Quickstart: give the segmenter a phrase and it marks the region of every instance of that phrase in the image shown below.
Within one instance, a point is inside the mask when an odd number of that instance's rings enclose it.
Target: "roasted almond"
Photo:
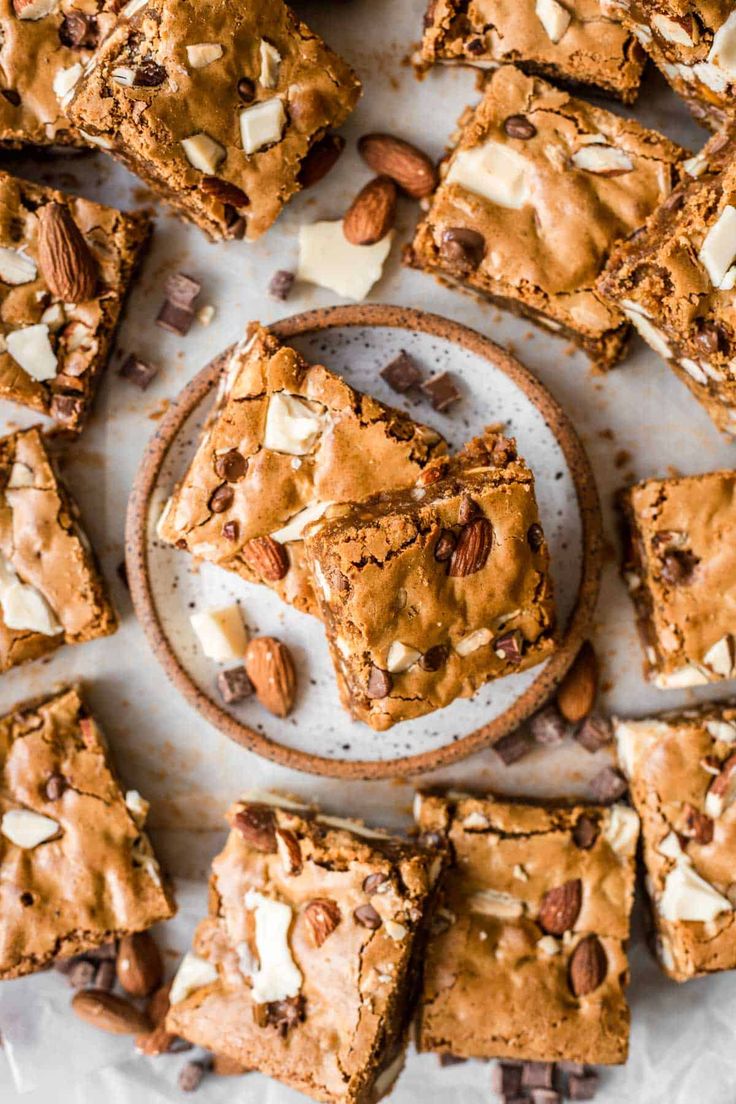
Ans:
[[[381,176],[369,181],[361,190],[353,201],[344,218],[343,225],[344,236],[351,243],[358,246],[374,244],[382,239],[394,225],[398,192],[395,182],[386,176]]]
[[[433,192],[437,184],[437,173],[433,164],[429,157],[410,143],[390,135],[381,133],[374,133],[363,136],[358,143],[359,154],[376,173],[392,178],[405,193],[414,198],[426,197]]]
[[[309,902],[304,911],[304,917],[310,928],[315,945],[319,948],[336,928],[340,922],[341,918],[340,910],[335,901],[320,897]]]
[[[246,650],[245,661],[246,671],[255,689],[257,697],[261,704],[273,714],[282,718],[288,716],[294,705],[296,694],[296,672],[291,654],[287,646],[277,639],[270,637],[258,637],[250,641]]]
[[[586,640],[558,689],[557,694],[557,705],[564,718],[570,723],[576,724],[583,720],[593,709],[597,693],[599,676],[597,657],[590,642]]]
[[[540,904],[538,920],[544,931],[553,935],[561,935],[572,928],[579,914],[582,902],[582,883],[580,879],[574,879],[552,889],[545,893]]]
[[[148,1017],[127,1000],[104,990],[88,989],[77,992],[71,1002],[72,1009],[82,1020],[109,1033],[122,1035],[137,1034],[150,1031],[151,1025]]]
[[[94,293],[98,277],[98,265],[83,236],[66,205],[53,202],[42,206],[38,212],[38,265],[44,280],[54,296],[66,302],[77,303],[90,299]]]
[[[116,962],[116,971],[118,980],[122,988],[130,995],[136,997],[144,997],[149,995],[160,986],[163,974],[163,965],[160,952],[152,936],[146,931],[124,935],[119,944]]]
[[[168,1052],[171,1048],[177,1037],[166,1030],[165,1025],[165,1019],[170,1007],[169,994],[171,986],[169,984],[156,989],[151,996],[147,1004],[146,1012],[153,1026],[153,1030],[137,1036],[135,1043],[136,1049],[140,1052],[149,1056],[157,1056]]]
[[[263,579],[270,582],[275,582],[285,577],[289,569],[289,560],[288,553],[284,545],[269,536],[265,536],[251,539],[244,544],[241,550],[241,554],[247,566]]]
[[[602,945],[595,935],[590,935],[581,940],[576,946],[570,958],[569,967],[569,983],[574,996],[583,996],[597,989],[606,977],[608,966],[606,954]]]
[[[235,814],[233,821],[233,827],[239,831],[247,843],[263,853],[275,853],[277,848],[275,825],[275,817],[272,809],[265,805],[257,804],[249,804]]]
[[[449,560],[448,575],[452,577],[464,577],[475,573],[484,567],[492,546],[493,532],[491,524],[487,518],[479,517],[465,525],[460,533],[454,550]]]

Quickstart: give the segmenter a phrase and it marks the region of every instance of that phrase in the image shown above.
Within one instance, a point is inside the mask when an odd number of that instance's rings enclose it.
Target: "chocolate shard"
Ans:
[[[186,336],[190,329],[195,316],[194,311],[190,308],[182,307],[167,299],[163,304],[156,318],[156,324],[162,328],[179,336]]]
[[[395,392],[402,394],[408,392],[411,388],[419,386],[423,379],[423,375],[416,361],[405,350],[401,350],[395,358],[380,371],[380,375]]]
[[[217,688],[225,704],[233,704],[245,700],[253,694],[253,687],[247,674],[243,667],[236,667],[219,673],[216,680]]]
[[[286,301],[291,293],[295,280],[295,273],[287,270],[277,270],[272,277],[268,287],[268,293],[271,298],[280,301]]]
[[[594,753],[610,743],[613,736],[612,727],[608,719],[599,714],[589,714],[583,721],[575,733],[575,740],[589,752]]]
[[[440,372],[421,383],[421,389],[430,401],[435,410],[441,413],[461,399],[461,394],[452,376],[447,372]]]
[[[157,367],[131,354],[126,359],[119,370],[118,375],[127,380],[141,390],[145,390],[151,383],[158,373]]]
[[[568,733],[568,726],[555,705],[551,704],[535,714],[530,723],[530,731],[535,742],[547,746],[551,746],[561,743]]]
[[[527,735],[519,729],[499,739],[492,745],[493,749],[505,765],[509,765],[522,758],[532,750],[532,745]]]
[[[621,797],[628,790],[628,783],[620,771],[613,767],[607,766],[594,776],[590,783],[590,787],[595,799],[604,804],[611,803]]]

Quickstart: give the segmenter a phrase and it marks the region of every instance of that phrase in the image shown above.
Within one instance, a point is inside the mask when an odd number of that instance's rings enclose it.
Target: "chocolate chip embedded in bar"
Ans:
[[[626,780],[621,773],[615,768],[608,766],[599,771],[590,782],[590,789],[595,798],[603,804],[608,804],[615,801],[626,793],[628,787]]]
[[[414,358],[409,355],[404,349],[387,365],[380,371],[380,375],[395,392],[402,394],[408,392],[411,388],[419,386],[422,382],[423,375]]]
[[[429,399],[434,409],[442,413],[460,399],[461,394],[451,375],[445,371],[431,377],[421,384],[421,389]]]
[[[126,359],[117,374],[144,391],[150,384],[158,373],[158,368],[151,364],[141,360],[131,353]]]
[[[226,704],[233,704],[244,700],[253,694],[253,686],[244,668],[236,667],[219,673],[217,677],[217,688]]]
[[[277,270],[272,277],[268,287],[268,293],[271,298],[280,301],[284,301],[288,299],[295,281],[295,273],[287,270]]]

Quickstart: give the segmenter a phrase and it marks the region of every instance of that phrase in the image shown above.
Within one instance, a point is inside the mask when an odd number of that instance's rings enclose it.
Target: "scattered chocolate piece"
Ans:
[[[18,92],[14,89],[5,88],[0,91],[5,99],[12,105],[16,107],[20,106],[21,98]]]
[[[155,320],[160,327],[184,337],[188,332],[195,316],[193,306],[201,290],[201,284],[193,278],[183,273],[175,273],[166,280],[165,289],[166,298]]]
[[[573,829],[572,833],[575,844],[581,849],[586,850],[593,846],[599,834],[599,829],[595,822],[589,816],[582,814]]]
[[[593,1099],[597,1092],[599,1085],[599,1078],[597,1073],[593,1070],[587,1070],[582,1073],[572,1073],[568,1075],[566,1085],[566,1095],[568,1099],[576,1101],[588,1101]]]
[[[517,1096],[521,1094],[522,1088],[522,1066],[514,1065],[501,1061],[496,1063],[491,1072],[491,1088],[494,1092],[508,1096]]]
[[[393,680],[388,672],[373,665],[369,677],[366,694],[370,699],[382,699],[386,697],[390,694],[393,684]]]
[[[302,995],[271,1003],[254,1006],[254,1016],[258,1025],[262,1027],[275,1026],[282,1038],[286,1038],[290,1030],[305,1020],[306,1012],[306,1001]]]
[[[69,984],[76,989],[82,989],[90,987],[94,984],[97,967],[93,962],[82,959],[76,959],[65,973]]]
[[[370,904],[364,904],[355,909],[353,914],[357,923],[371,930],[375,930],[381,927],[382,923],[382,918],[375,908]]]
[[[615,801],[627,791],[628,784],[622,773],[615,768],[608,766],[600,771],[590,782],[591,791],[596,799],[604,805]]]
[[[442,1068],[451,1067],[456,1065],[465,1063],[467,1059],[447,1053],[443,1053],[439,1055],[439,1063]]]
[[[401,350],[399,354],[387,365],[380,371],[380,375],[395,392],[403,394],[422,383],[423,375],[415,360],[405,350]]]
[[[494,750],[506,766],[522,758],[531,751],[532,745],[526,734],[519,729],[497,740],[492,746]]]
[[[237,540],[239,533],[239,525],[237,521],[233,520],[227,522],[223,525],[222,532],[223,536],[228,540],[234,541]]]
[[[552,1089],[554,1085],[555,1063],[527,1061],[521,1066],[521,1083],[524,1089]]]
[[[670,549],[664,554],[661,573],[664,581],[674,586],[686,584],[691,581],[694,572],[700,560],[693,553],[687,550]]]
[[[457,543],[457,538],[451,530],[443,530],[440,534],[435,546],[434,555],[435,559],[439,562],[444,562],[450,559]]]
[[[94,987],[108,992],[112,990],[114,986],[116,978],[116,969],[114,960],[107,959],[100,962],[96,970],[94,977]]]
[[[150,384],[158,373],[158,367],[146,362],[131,354],[126,359],[119,370],[118,375],[127,380],[142,390],[145,390]]]
[[[511,663],[517,663],[521,661],[523,650],[523,638],[520,630],[512,630],[496,638],[493,642],[493,648],[497,656],[506,660]]]
[[[178,1085],[182,1092],[195,1092],[199,1087],[203,1078],[210,1067],[205,1061],[199,1060],[187,1062],[180,1071],[178,1079]]]
[[[241,77],[237,84],[237,90],[239,98],[245,103],[250,103],[254,100],[256,89],[254,81],[246,77]]]
[[[71,11],[65,15],[59,27],[59,38],[62,44],[70,49],[76,47],[91,49],[97,45],[99,35],[96,20],[92,17],[80,11]]]
[[[613,736],[611,724],[607,718],[595,713],[585,718],[580,726],[574,734],[576,741],[590,753],[594,753],[610,743]]]
[[[143,60],[136,70],[134,81],[135,85],[143,87],[159,87],[165,80],[167,75],[165,68],[157,63],[150,57]]]
[[[507,117],[504,121],[503,125],[505,133],[510,137],[521,140],[528,140],[535,136],[537,132],[537,128],[528,117],[522,114],[515,114]]]
[[[418,665],[422,670],[430,672],[438,670],[446,662],[449,652],[448,646],[439,644],[430,648],[422,655],[418,661]]]
[[[279,301],[283,301],[287,300],[292,290],[295,280],[295,273],[287,270],[277,270],[271,278],[268,288],[268,293],[271,298]]]
[[[223,513],[230,507],[233,501],[234,495],[232,488],[229,484],[225,483],[216,488],[209,500],[209,509],[214,513]]]
[[[54,772],[49,777],[45,786],[45,795],[48,801],[55,801],[59,799],[68,787],[67,779],[60,772]]]
[[[65,394],[57,394],[51,399],[50,410],[51,417],[62,424],[66,423],[77,424],[84,411],[84,401],[80,398],[76,396]]]
[[[530,527],[527,533],[527,540],[529,545],[533,552],[538,552],[542,547],[544,543],[544,536],[542,528],[538,523],[533,523]]]
[[[380,872],[369,874],[364,880],[362,886],[364,892],[369,895],[382,892],[381,887],[385,887],[384,892],[390,887],[390,880],[388,874]]]
[[[455,227],[447,229],[443,232],[440,245],[440,255],[454,268],[459,269],[462,273],[467,273],[478,267],[484,257],[486,245],[484,237],[478,232],[468,228]]]
[[[233,704],[245,700],[253,694],[253,686],[243,666],[219,672],[216,682],[217,688],[225,704]]]
[[[162,328],[179,336],[186,336],[196,315],[193,310],[180,307],[168,300],[165,300],[156,319],[156,323]]]
[[[237,449],[231,449],[226,452],[219,455],[215,460],[214,467],[216,474],[221,478],[231,483],[236,482],[245,476],[248,466],[248,462]]]
[[[452,376],[446,372],[441,372],[431,377],[420,385],[423,392],[429,399],[434,409],[442,413],[460,399],[461,394],[456,385]]]
[[[530,731],[535,742],[547,746],[551,746],[561,743],[568,732],[568,726],[555,705],[551,704],[541,710],[530,720]]]
[[[461,496],[458,509],[458,523],[461,525],[466,525],[478,515],[478,507],[474,500],[469,495],[465,494]]]

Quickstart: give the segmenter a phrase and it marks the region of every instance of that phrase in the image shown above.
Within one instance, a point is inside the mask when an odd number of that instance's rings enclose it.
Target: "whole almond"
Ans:
[[[71,1001],[71,1006],[76,1015],[86,1022],[111,1034],[132,1035],[150,1031],[151,1025],[147,1016],[127,1000],[105,990],[88,989],[77,992]]]
[[[65,302],[78,303],[90,299],[94,293],[98,277],[98,265],[67,206],[59,203],[52,202],[41,207],[38,213],[38,263],[41,274],[52,293]]]
[[[130,995],[136,997],[147,997],[162,984],[163,966],[160,952],[153,938],[148,931],[126,935],[120,940],[116,962],[116,971],[118,980],[122,988]]]
[[[597,657],[590,642],[586,641],[582,646],[576,658],[559,687],[557,693],[557,705],[564,718],[570,723],[576,724],[583,720],[593,709],[598,688],[599,675]]]
[[[290,650],[277,638],[259,637],[251,640],[246,650],[245,661],[246,671],[255,689],[257,697],[261,704],[276,716],[284,718],[290,713],[294,705],[296,694],[296,673]]]
[[[286,875],[295,876],[302,871],[303,862],[300,844],[294,833],[286,829],[278,828],[276,832],[276,845]]]
[[[269,536],[250,539],[244,544],[241,550],[241,554],[247,566],[262,578],[267,581],[275,582],[285,577],[289,569],[289,557],[284,545]]]
[[[605,978],[608,970],[608,964],[605,950],[595,935],[590,935],[581,940],[576,946],[571,956],[569,964],[569,984],[574,995],[583,996],[597,989]]]
[[[464,577],[475,573],[484,567],[491,549],[493,537],[493,532],[491,524],[486,518],[482,517],[469,522],[461,531],[454,550],[449,561],[448,575],[452,577]]]
[[[560,935],[572,928],[579,914],[582,902],[582,883],[580,879],[574,879],[552,889],[545,893],[541,901],[538,920],[544,931],[553,935]]]
[[[383,238],[394,225],[398,192],[395,182],[384,175],[369,181],[361,190],[353,201],[344,218],[343,225],[344,236],[351,243],[358,246],[375,244]]]
[[[233,827],[237,829],[247,843],[262,853],[275,853],[277,849],[277,839],[275,829],[275,817],[272,809],[266,805],[260,804],[250,804],[245,806],[234,815],[233,822]]]
[[[437,184],[437,173],[433,164],[428,156],[411,144],[403,140],[387,134],[374,133],[363,136],[358,143],[359,153],[370,167],[377,173],[392,178],[405,193],[414,198],[422,198],[432,194]]]
[[[315,945],[319,948],[340,923],[341,915],[339,907],[334,900],[323,898],[318,898],[309,902],[304,911],[304,917],[309,925]]]
[[[154,1028],[137,1036],[135,1040],[135,1047],[139,1052],[149,1056],[158,1056],[168,1052],[171,1048],[177,1037],[168,1032],[165,1027],[165,1019],[170,1007],[169,994],[171,986],[168,984],[155,990],[147,1002],[146,1013]]]

